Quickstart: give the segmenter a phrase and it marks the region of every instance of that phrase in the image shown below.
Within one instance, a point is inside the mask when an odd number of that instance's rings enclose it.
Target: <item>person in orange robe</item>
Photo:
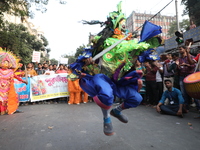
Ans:
[[[81,98],[80,99],[80,103],[87,103],[88,101],[88,94],[84,91],[81,89],[81,93],[80,94]]]
[[[68,87],[69,95],[70,95],[68,103],[69,105],[71,104],[75,104],[79,105],[81,100],[81,96],[80,96],[82,88],[81,90],[81,87],[79,85],[79,80],[77,75],[76,77],[75,73],[74,75],[70,69],[69,68],[68,73],[69,73],[67,77],[68,79]]]

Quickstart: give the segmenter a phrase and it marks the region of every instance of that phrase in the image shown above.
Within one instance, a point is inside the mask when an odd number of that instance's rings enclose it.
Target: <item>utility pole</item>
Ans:
[[[180,31],[179,23],[178,14],[178,0],[175,0],[175,1],[176,15],[177,27],[177,31]]]

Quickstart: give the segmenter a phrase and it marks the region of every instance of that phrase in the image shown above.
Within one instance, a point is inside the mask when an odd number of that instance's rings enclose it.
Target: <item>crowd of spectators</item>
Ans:
[[[27,71],[27,76],[30,77],[41,75],[50,75],[64,73],[71,73],[68,71],[70,71],[67,65],[59,64],[60,65],[53,64],[49,64],[45,62],[46,63],[29,63],[26,65]],[[68,103],[69,101],[69,97],[66,97],[62,98],[58,98],[49,100],[45,100],[36,102],[20,102],[20,105],[40,104],[47,103],[49,104],[54,103]],[[19,67],[16,71],[15,74],[21,77],[25,77],[25,70],[21,68],[26,68],[22,66],[24,65],[20,63]],[[85,100],[83,95],[85,95],[85,92],[84,94],[82,90],[80,93],[80,97],[83,97],[83,100],[81,99],[75,104],[86,103],[89,101],[87,100]]]
[[[144,84],[146,89],[146,93],[144,94],[143,95],[144,99],[142,103],[142,104],[156,108],[160,111],[161,100],[164,106],[165,105],[170,105],[175,104],[169,99],[170,95],[166,96],[171,92],[168,91],[172,90],[172,92],[175,88],[179,90],[183,99],[180,100],[183,105],[182,108],[184,113],[185,112],[189,112],[190,108],[192,107],[196,107],[197,111],[200,112],[200,103],[198,99],[193,98],[188,95],[185,89],[184,83],[183,81],[185,77],[193,73],[194,73],[196,65],[195,63],[189,63],[189,60],[193,60],[194,58],[195,57],[190,54],[186,54],[188,50],[186,46],[180,46],[178,49],[178,53],[168,54],[170,53],[162,53],[160,56],[160,60],[158,61],[154,61],[152,60],[144,63],[140,65],[141,70],[143,70],[144,74],[145,81]],[[179,99],[177,96],[179,92],[176,91],[176,93],[173,98],[175,99]],[[173,88],[168,88],[171,86],[170,84],[171,82]],[[164,94],[167,90],[168,92]],[[179,116],[183,116],[181,115],[179,114]],[[165,81],[170,81],[168,82]]]
[[[146,63],[141,63],[137,60],[135,64],[135,70],[143,70],[143,76],[142,80],[144,81],[143,88],[146,90],[141,93],[143,97],[142,105],[150,106],[157,109],[158,113],[162,110],[161,108],[165,110],[169,107],[160,106],[163,105],[167,105],[174,104],[174,102],[181,101],[182,105],[181,109],[185,112],[189,112],[191,106],[196,108],[200,114],[200,103],[198,99],[193,98],[188,95],[185,89],[183,81],[185,77],[191,74],[195,71],[196,63],[189,63],[188,60],[192,61],[195,57],[187,53],[187,47],[181,45],[178,49],[178,53],[168,54],[170,53],[162,53],[160,56],[160,60],[153,61],[153,60],[145,62]],[[40,75],[49,75],[63,73],[69,73],[70,71],[68,67],[62,64],[58,66],[55,64],[49,64],[45,62],[44,64],[38,63],[35,64],[31,63],[27,64],[27,72],[29,77]],[[71,99],[69,102],[69,97],[64,98],[59,98],[61,99],[43,101],[42,103],[52,103],[65,102],[71,104]],[[173,102],[170,100],[171,96],[169,95],[170,91],[174,91],[174,88],[177,89],[173,94],[174,95]],[[24,72],[20,69],[24,66],[22,64],[16,72]],[[177,97],[181,92],[181,98]],[[75,103],[80,104],[84,100]],[[181,116],[184,116],[180,113],[176,112]],[[22,73],[21,77],[26,74]],[[120,99],[120,103],[124,100]],[[175,108],[178,111],[178,107]],[[83,102],[86,103],[86,101]],[[37,102],[40,103],[42,102]]]

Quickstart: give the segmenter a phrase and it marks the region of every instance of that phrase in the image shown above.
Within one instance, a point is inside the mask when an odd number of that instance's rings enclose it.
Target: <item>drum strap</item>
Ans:
[[[197,66],[196,64],[195,71],[193,72],[200,71],[200,59],[198,59]],[[199,69],[198,70],[198,68],[199,68]]]

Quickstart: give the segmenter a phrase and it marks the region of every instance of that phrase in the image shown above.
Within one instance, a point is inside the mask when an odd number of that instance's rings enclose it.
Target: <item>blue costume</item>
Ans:
[[[112,79],[103,74],[97,74],[93,76],[89,75],[87,75],[83,78],[79,82],[82,89],[91,96],[93,97],[95,102],[101,107],[105,109],[110,109],[114,101],[114,95],[120,98],[124,99],[124,108],[126,108],[137,107],[140,103],[142,101],[142,97],[141,96],[138,92],[138,79],[140,79],[142,74],[135,71],[133,71],[128,74],[115,83]]]

